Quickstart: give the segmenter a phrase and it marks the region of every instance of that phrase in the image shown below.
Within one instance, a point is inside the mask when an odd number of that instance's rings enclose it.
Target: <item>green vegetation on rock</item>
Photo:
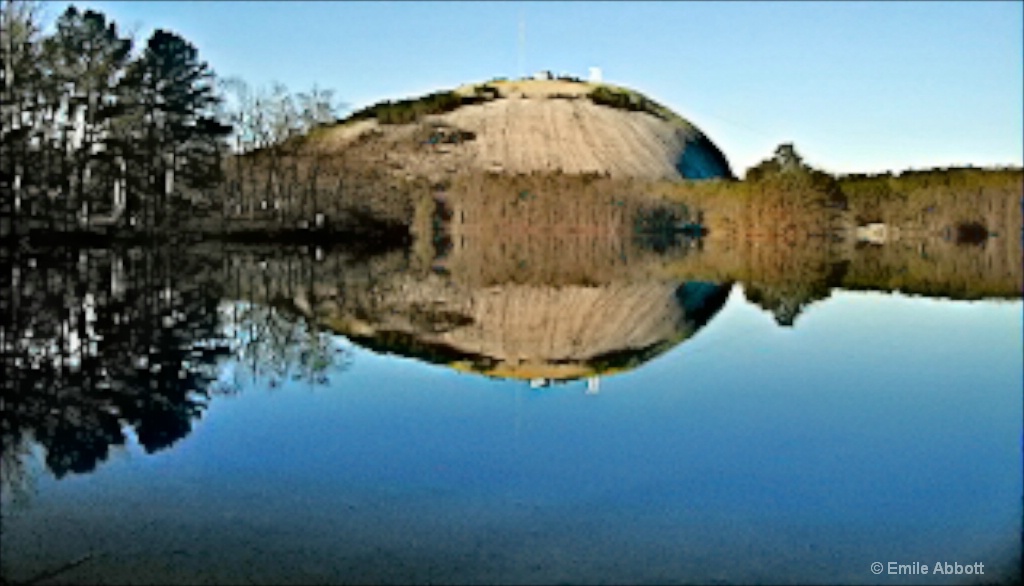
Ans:
[[[647,113],[665,121],[670,121],[690,126],[688,122],[670,109],[638,92],[619,87],[604,84],[600,85],[586,95],[593,103],[623,110]]]
[[[476,104],[495,99],[498,95],[497,90],[485,84],[474,88],[474,94],[469,96],[449,91],[435,92],[419,98],[394,101],[387,100],[362,109],[351,114],[345,121],[375,119],[381,124],[406,124],[415,122],[428,115],[443,114],[454,110],[464,105]]]

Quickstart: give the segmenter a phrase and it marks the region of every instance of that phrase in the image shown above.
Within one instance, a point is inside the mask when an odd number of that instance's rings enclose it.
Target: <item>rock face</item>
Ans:
[[[326,132],[322,142],[343,149],[371,164],[383,164],[394,173],[435,179],[462,172],[601,174],[613,177],[658,180],[703,179],[733,176],[726,159],[710,140],[688,122],[659,106],[659,112],[597,104],[586,95],[598,85],[588,83],[553,81],[521,81],[490,84],[494,98],[479,104],[464,105],[448,113],[425,116],[410,124],[380,124],[375,120],[347,123]],[[474,90],[461,87],[456,93],[468,95]],[[646,99],[623,88],[623,94]],[[454,135],[458,140],[439,140]]]

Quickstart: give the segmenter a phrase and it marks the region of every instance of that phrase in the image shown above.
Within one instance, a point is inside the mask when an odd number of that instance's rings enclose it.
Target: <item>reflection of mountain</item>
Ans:
[[[749,300],[774,313],[778,324],[791,327],[808,304],[828,297],[832,289],[862,282],[873,252],[831,239],[761,240],[715,235],[701,242],[683,238],[665,246],[650,246],[636,231],[648,219],[667,213],[669,227],[688,217],[686,207],[654,202],[626,183],[555,175],[535,175],[520,177],[465,176],[421,201],[414,245],[407,255],[396,252],[353,264],[344,256],[326,259],[312,282],[291,281],[292,261],[258,260],[271,265],[238,269],[264,275],[257,288],[240,288],[232,295],[259,303],[274,302],[369,348],[501,377],[571,379],[636,366],[673,344],[690,336],[719,306],[727,288],[696,284],[743,282]],[[906,282],[928,282],[933,295],[978,297],[1013,289],[1020,268],[1004,270],[986,252],[945,247],[941,262],[919,263],[920,251],[885,249],[897,256],[887,261]],[[878,273],[876,286],[889,291],[890,273]],[[980,295],[960,290],[964,280],[980,290]],[[910,273],[896,262],[913,260]]]
[[[420,203],[417,239],[409,256],[394,254],[377,257],[360,266],[319,271],[320,279],[281,287],[280,280],[291,271],[279,266],[270,271],[267,288],[237,290],[237,298],[290,305],[300,314],[369,348],[399,354],[493,376],[526,379],[572,379],[634,367],[694,333],[723,303],[729,288],[651,276],[654,266],[689,254],[691,241],[673,236],[672,225],[688,217],[686,209],[623,190],[628,184],[550,174],[515,178],[475,176],[454,182]],[[647,245],[638,227],[670,232],[658,248]]]
[[[634,367],[694,333],[721,306],[730,287],[685,282],[718,280],[665,278],[654,275],[663,263],[689,255],[693,242],[677,234],[673,226],[689,218],[685,207],[658,201],[630,190],[630,183],[550,174],[513,177],[474,175],[454,181],[419,199],[415,242],[407,255],[394,252],[351,265],[344,256],[328,259],[337,268],[319,267],[315,281],[293,280],[293,269],[272,258],[252,258],[237,266],[240,271],[260,273],[264,278],[255,286],[241,286],[230,294],[236,298],[285,307],[366,347],[499,377],[569,379]],[[651,230],[661,232],[656,246],[647,241]]]
[[[266,258],[239,254],[231,264],[238,273],[259,278],[226,279],[232,297],[289,309],[368,348],[502,377],[567,379],[634,367],[695,333],[722,305],[731,287],[695,282],[690,283],[643,277],[628,279],[619,266],[605,282],[588,281],[599,275],[595,264],[580,263],[581,256],[565,249],[565,260],[588,275],[586,283],[546,284],[505,272],[506,282],[481,284],[454,274],[435,273],[399,251],[361,260],[335,252],[318,262],[307,258]],[[307,270],[316,266],[316,278],[307,279],[287,277]],[[544,265],[553,270],[553,258]]]
[[[402,286],[403,294],[385,299],[386,311],[360,319],[338,312],[324,321],[363,346],[449,364],[454,367],[500,377],[527,379],[569,379],[613,372],[637,366],[692,335],[722,307],[730,287],[701,283],[615,283],[606,285],[550,287],[514,284],[494,287],[453,289],[431,279],[422,286]]]

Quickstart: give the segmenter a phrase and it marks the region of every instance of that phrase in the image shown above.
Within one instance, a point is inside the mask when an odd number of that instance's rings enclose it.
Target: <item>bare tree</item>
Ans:
[[[224,80],[220,86],[226,95],[222,117],[233,125],[232,147],[236,156],[231,165],[233,172],[225,208],[229,213],[233,205],[236,214],[245,210],[252,220],[258,211],[271,212],[278,222],[304,217],[317,188],[321,157],[314,153],[309,164],[300,164],[296,139],[311,132],[316,126],[335,121],[342,106],[334,97],[334,91],[314,85],[310,91],[292,94],[284,84],[275,82],[268,87],[253,88],[241,79],[233,77]]]

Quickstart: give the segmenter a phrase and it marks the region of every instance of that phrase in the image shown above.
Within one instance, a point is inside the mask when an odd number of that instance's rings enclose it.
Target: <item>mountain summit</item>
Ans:
[[[729,164],[717,147],[696,127],[667,108],[633,90],[608,84],[584,82],[572,79],[494,80],[490,82],[465,85],[450,91],[394,102],[382,102],[359,111],[337,124],[317,130],[314,143],[329,151],[341,150],[368,165],[383,166],[395,174],[436,179],[463,172],[591,174],[656,180],[701,179],[733,177]]]

